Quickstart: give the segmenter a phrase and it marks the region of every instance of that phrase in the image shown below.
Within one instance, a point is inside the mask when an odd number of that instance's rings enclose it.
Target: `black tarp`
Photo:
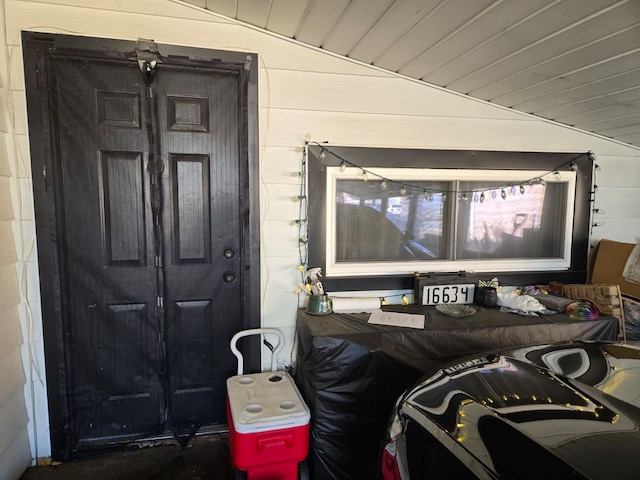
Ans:
[[[314,316],[299,310],[297,322],[298,350],[296,382],[312,413],[310,463],[313,478],[317,480],[331,479],[340,480],[358,479],[371,480],[377,477],[379,451],[394,402],[401,393],[424,374],[433,371],[445,360],[455,357],[521,346],[572,340],[615,340],[618,333],[618,319],[611,317],[601,317],[594,321],[576,321],[563,314],[529,317],[477,307],[478,312],[471,317],[461,318],[446,317],[432,307],[410,306],[389,306],[384,309],[425,315],[425,328],[420,330],[367,324],[368,314],[336,314]]]

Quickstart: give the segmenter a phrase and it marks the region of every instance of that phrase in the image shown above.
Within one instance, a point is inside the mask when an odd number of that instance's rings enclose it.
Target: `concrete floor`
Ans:
[[[73,460],[56,465],[35,467],[29,468],[20,480],[65,480],[69,479],[114,480],[125,480],[129,479],[150,480],[221,480],[234,478],[229,453],[228,434],[217,434],[215,435],[194,437],[184,450],[176,441],[170,441],[158,446],[128,448],[123,451],[111,452]]]

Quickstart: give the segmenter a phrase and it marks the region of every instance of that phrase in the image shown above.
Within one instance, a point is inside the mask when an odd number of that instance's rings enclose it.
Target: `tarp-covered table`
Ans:
[[[369,314],[332,314],[320,316],[309,315],[300,309],[297,317],[298,357],[295,377],[297,385],[312,411],[310,465],[314,480],[334,479],[339,480],[359,479],[372,480],[377,477],[378,456],[385,429],[396,398],[421,376],[449,358],[535,344],[574,340],[615,340],[618,333],[618,318],[603,317],[590,321],[574,320],[563,314],[531,317],[478,307],[478,312],[470,317],[456,318],[443,315],[433,307],[419,306],[389,306],[384,309],[407,313],[425,314],[425,329],[415,329],[367,324]]]

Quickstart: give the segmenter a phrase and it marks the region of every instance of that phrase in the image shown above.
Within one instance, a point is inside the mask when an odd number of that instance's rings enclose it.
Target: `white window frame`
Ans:
[[[336,262],[336,196],[338,180],[362,180],[363,169],[355,167],[344,168],[328,166],[326,178],[326,259],[326,275],[334,277],[370,276],[411,274],[415,272],[450,272],[454,271],[483,272],[556,271],[569,270],[571,262],[573,224],[576,184],[576,171],[559,171],[551,174],[547,171],[525,170],[484,170],[462,169],[400,168],[367,168],[368,178],[373,181],[383,178],[408,185],[426,181],[476,181],[499,182],[507,189],[512,185],[518,185],[529,180],[541,178],[547,183],[560,182],[567,182],[567,190],[563,258],[512,259],[418,260],[391,262],[387,261],[381,262],[370,261],[364,262]]]

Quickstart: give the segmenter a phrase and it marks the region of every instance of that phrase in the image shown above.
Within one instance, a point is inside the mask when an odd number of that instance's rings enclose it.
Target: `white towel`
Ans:
[[[637,244],[632,251],[629,256],[625,264],[623,271],[623,275],[624,279],[630,282],[636,283],[640,283],[640,244]]]

